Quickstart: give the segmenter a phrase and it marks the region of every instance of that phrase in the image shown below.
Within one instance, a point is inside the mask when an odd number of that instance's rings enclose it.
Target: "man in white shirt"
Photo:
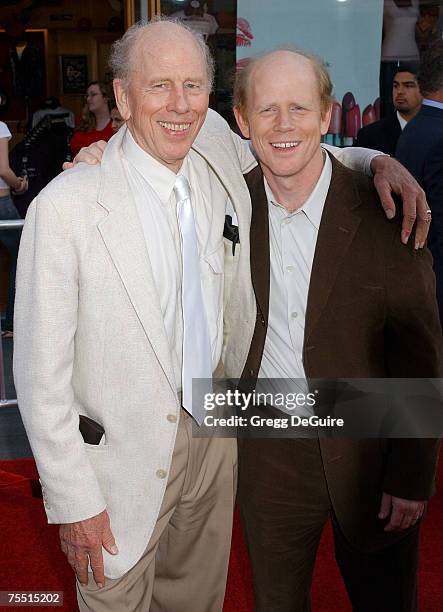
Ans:
[[[58,177],[41,193],[29,209],[22,239],[17,282],[15,376],[19,405],[38,466],[48,521],[61,524],[61,545],[78,578],[78,600],[81,611],[164,610],[187,612],[214,612],[222,610],[229,554],[236,475],[236,446],[233,440],[192,438],[191,420],[201,421],[200,406],[192,400],[189,383],[195,378],[209,379],[221,356],[224,290],[230,316],[226,330],[233,329],[237,317],[256,308],[250,277],[249,252],[250,197],[242,174],[257,165],[248,148],[208,106],[213,67],[204,43],[181,25],[162,21],[130,28],[114,48],[112,59],[117,104],[126,125],[110,140],[100,166],[81,165]],[[223,262],[223,229],[227,210],[237,213],[241,247],[227,268]],[[387,201],[391,195],[382,168],[396,163],[355,149],[339,155],[357,160],[359,167],[379,166],[378,184]],[[240,374],[250,347],[246,340],[232,355],[227,369]],[[401,172],[395,186],[406,194],[409,181]]]
[[[237,336],[227,340],[226,353],[235,352],[255,327],[240,386],[245,390],[253,388],[256,379],[283,379],[303,382],[307,379],[441,377],[443,370],[442,346],[430,253],[401,245],[396,222],[388,224],[374,205],[378,197],[365,176],[348,170],[323,150],[319,143],[330,122],[332,85],[325,66],[316,58],[302,52],[289,50],[273,52],[251,62],[237,78],[234,97],[236,119],[245,137],[250,137],[260,165],[245,175],[252,201],[251,243],[251,271],[257,306],[256,318]],[[318,544],[328,515],[332,517],[337,560],[355,612],[415,611],[419,527],[426,500],[432,494],[439,446],[435,439],[370,440],[326,438],[239,439],[239,497],[252,564],[257,612],[309,612],[310,588]],[[275,416],[274,405],[260,413]],[[245,307],[243,314],[245,322],[253,318]]]

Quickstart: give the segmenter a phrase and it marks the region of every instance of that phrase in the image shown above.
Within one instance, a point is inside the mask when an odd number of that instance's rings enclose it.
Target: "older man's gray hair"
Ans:
[[[189,27],[177,20],[165,17],[157,16],[149,21],[141,20],[130,27],[121,38],[114,42],[112,46],[109,62],[114,78],[119,79],[127,86],[130,78],[130,74],[133,69],[132,65],[134,60],[133,53],[140,39],[144,34],[149,32],[160,23],[170,23],[186,32],[192,37],[199,48],[202,54],[203,59],[206,65],[209,89],[210,91],[213,85],[215,68],[214,60],[209,48],[205,42],[203,36],[193,31]]]

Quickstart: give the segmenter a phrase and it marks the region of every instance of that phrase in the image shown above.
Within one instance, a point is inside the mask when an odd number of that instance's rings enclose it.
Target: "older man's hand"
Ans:
[[[60,525],[59,532],[62,550],[67,557],[68,561],[73,568],[79,581],[83,585],[88,584],[88,557],[96,584],[100,589],[105,583],[104,568],[102,546],[111,554],[119,554],[110,526],[109,516],[105,510],[99,514],[91,518],[78,522]]]
[[[107,144],[107,141],[100,140],[86,147],[81,148],[77,154],[72,162],[65,162],[63,165],[63,171],[72,168],[76,164],[82,162],[92,165],[96,164],[101,162],[102,156]]]
[[[416,249],[423,248],[429,229],[430,218],[429,209],[424,191],[410,173],[396,160],[388,156],[375,156],[371,163],[371,169],[374,175],[374,184],[377,190],[387,217],[391,219],[395,214],[395,205],[391,193],[393,192],[401,196],[403,203],[403,209],[404,213],[401,236],[402,242],[406,244],[412,231],[415,221],[417,224],[414,245]]]
[[[426,502],[422,501],[407,500],[383,493],[380,509],[378,517],[385,520],[390,515],[390,520],[384,529],[385,532],[398,531],[402,531],[414,525],[422,516],[425,510]]]

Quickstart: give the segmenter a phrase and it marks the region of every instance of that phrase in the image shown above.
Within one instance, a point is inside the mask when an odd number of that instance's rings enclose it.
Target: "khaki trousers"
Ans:
[[[217,612],[222,610],[227,576],[231,539],[233,511],[236,487],[236,439],[207,438],[192,438],[192,418],[182,409],[167,487],[155,528],[144,554],[135,566],[121,578],[113,580],[108,578],[103,589],[98,589],[90,573],[88,586],[83,587],[77,582],[78,605],[81,612]]]

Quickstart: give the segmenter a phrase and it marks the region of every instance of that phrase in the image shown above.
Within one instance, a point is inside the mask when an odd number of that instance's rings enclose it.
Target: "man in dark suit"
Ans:
[[[401,64],[393,77],[392,95],[395,112],[371,124],[361,128],[358,133],[356,142],[356,146],[364,147],[379,150],[394,156],[398,139],[407,123],[417,114],[420,108],[422,98],[419,89],[417,81],[417,70],[414,65]]]
[[[411,172],[425,191],[432,214],[432,221],[429,234],[429,246],[434,259],[434,269],[437,281],[437,296],[439,305],[440,319],[443,323],[443,40],[435,43],[423,54],[419,69],[418,80],[421,92],[424,97],[422,108],[415,118],[408,125],[398,142],[396,156]]]
[[[329,124],[332,85],[325,67],[312,56],[294,51],[278,51],[253,61],[237,77],[234,97],[236,118],[244,135],[252,140],[260,165],[245,176],[253,204],[251,227],[251,269],[258,313],[243,312],[245,324],[256,325],[242,378],[246,387],[255,378],[441,377],[442,373],[441,329],[439,325],[430,253],[400,244],[397,221],[387,223],[374,202],[377,196],[369,179],[345,168],[322,151],[319,143]],[[355,612],[411,612],[416,610],[416,580],[419,527],[427,498],[432,494],[438,450],[437,441],[414,439],[297,439],[244,439],[239,441],[239,499],[252,563],[257,612],[305,612],[310,610],[309,592],[318,544],[328,515],[332,516],[337,560]],[[227,347],[235,351],[235,337]]]

